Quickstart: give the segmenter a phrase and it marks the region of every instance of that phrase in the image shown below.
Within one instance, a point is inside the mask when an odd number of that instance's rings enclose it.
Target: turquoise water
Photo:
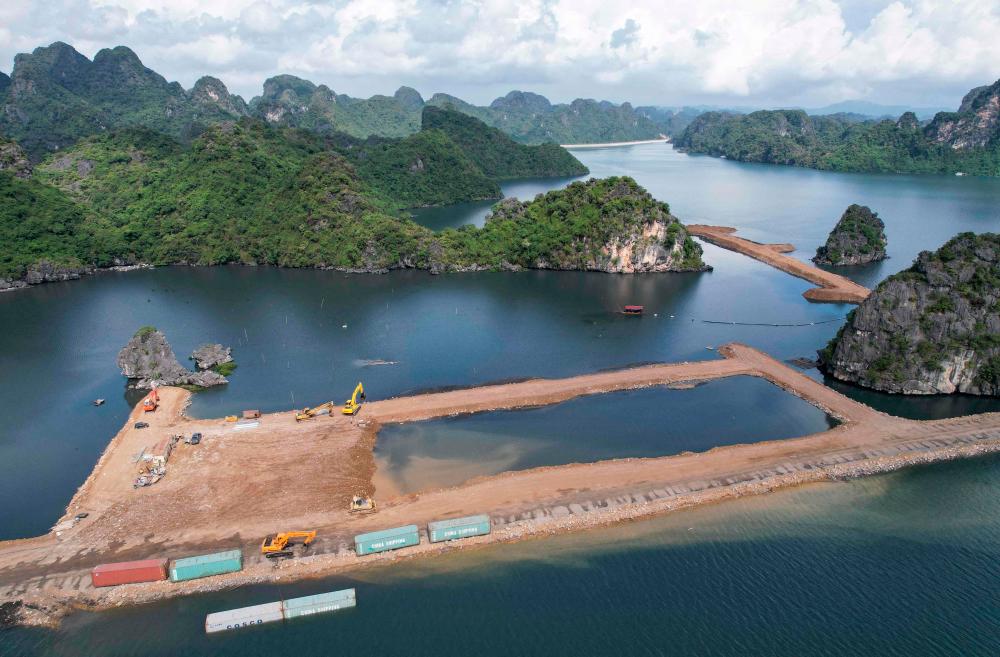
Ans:
[[[591,462],[614,458],[663,456],[689,451],[703,451],[719,446],[796,437],[827,430],[836,424],[823,411],[760,378],[736,377],[704,383],[692,389],[653,388],[581,397],[559,404],[531,409],[482,413],[412,423],[384,425],[380,430],[375,450],[377,495],[398,494],[457,485],[473,477],[544,466]]]
[[[0,633],[0,655],[246,655],[312,651],[387,654],[546,654],[989,655],[997,654],[997,501],[1000,461],[986,459],[923,469],[842,485],[810,488],[585,535],[544,540],[342,578],[277,587],[255,587],[117,612],[75,615],[59,631],[21,630]],[[812,355],[834,334],[850,306],[809,304],[800,297],[809,284],[709,244],[705,249],[712,273],[634,277],[564,272],[432,276],[418,271],[369,276],[263,268],[173,268],[99,276],[0,296],[0,539],[42,534],[55,521],[129,411],[122,378],[114,366],[115,354],[140,325],[163,328],[182,361],[200,342],[218,341],[232,346],[239,365],[229,386],[197,395],[190,413],[207,418],[254,407],[271,412],[346,397],[360,378],[373,399],[433,388],[539,376],[561,376],[645,362],[715,358],[712,347],[737,339],[785,359]],[[869,203],[887,221],[890,261],[848,273],[866,285],[906,266],[920,249],[935,248],[958,230],[1000,230],[1000,181],[976,178],[844,175],[684,156],[660,145],[578,152],[595,175],[632,174],[683,219],[736,226],[751,240],[793,242],[807,258],[850,202]],[[356,583],[360,608],[348,614],[216,639],[202,634],[204,612],[338,588]],[[905,399],[844,387],[845,392],[876,407],[912,417],[934,417],[1000,409],[998,401],[962,397]],[[701,320],[813,324],[795,328],[706,324]],[[784,394],[768,403],[771,412],[791,414],[801,401]],[[642,318],[625,318],[617,312],[626,303],[647,305]],[[592,429],[614,431],[615,417]],[[97,396],[109,400],[102,408],[89,405]],[[396,364],[368,366],[376,358]],[[519,432],[535,431],[529,420]]]
[[[72,615],[58,631],[18,629],[0,634],[0,654],[74,657],[127,656],[325,654],[405,656],[524,655],[664,655],[810,657],[873,655],[892,657],[992,657],[1000,652],[1000,600],[996,595],[1000,564],[1000,458],[987,458],[921,468],[842,484],[824,484],[678,513],[658,519],[575,535],[560,536],[366,570],[351,575],[278,586],[254,586],[123,610]],[[203,634],[205,613],[340,588],[356,586],[358,607],[350,611],[212,637]]]

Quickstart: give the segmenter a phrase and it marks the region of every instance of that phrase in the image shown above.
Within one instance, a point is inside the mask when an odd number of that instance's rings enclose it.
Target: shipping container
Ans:
[[[355,588],[286,600],[283,603],[284,618],[289,619],[340,610],[356,606]]]
[[[239,549],[173,560],[170,569],[170,580],[174,582],[184,581],[221,574],[240,571],[242,567],[242,552]]]
[[[219,632],[284,620],[282,602],[278,601],[233,610],[211,613],[206,616],[205,627],[207,633]]]
[[[416,525],[408,525],[406,526],[368,533],[355,536],[355,547],[357,555],[361,556],[368,554],[418,545],[420,541],[419,536],[419,531]]]
[[[91,573],[93,586],[97,587],[112,586],[123,584],[158,581],[167,579],[167,559],[162,559],[111,563],[99,565],[93,568]]]
[[[489,534],[491,530],[491,523],[488,515],[477,515],[466,517],[432,522],[428,524],[428,535],[431,542],[439,542]]]

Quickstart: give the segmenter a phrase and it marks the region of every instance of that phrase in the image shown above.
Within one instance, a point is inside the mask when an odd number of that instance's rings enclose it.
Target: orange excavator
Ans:
[[[262,543],[261,552],[269,559],[294,556],[294,552],[290,548],[293,543],[301,538],[302,548],[307,548],[316,538],[317,533],[314,529],[313,531],[303,531],[285,532],[267,536]]]
[[[159,398],[157,389],[154,387],[146,397],[143,402],[143,408],[144,412],[152,412],[158,409]]]

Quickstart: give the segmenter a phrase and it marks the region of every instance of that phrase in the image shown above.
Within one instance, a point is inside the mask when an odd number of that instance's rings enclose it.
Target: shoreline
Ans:
[[[577,149],[588,149],[607,148],[628,146],[659,143],[671,143],[671,137],[663,137],[655,139],[629,141],[611,142],[586,143],[574,144],[560,144],[560,147],[568,150]]]
[[[923,463],[1000,451],[1000,413],[928,421],[892,417],[850,399],[757,350],[732,343],[718,349],[722,359],[635,367],[562,379],[540,379],[367,402],[361,418],[327,417],[296,423],[293,411],[263,415],[258,428],[236,431],[221,419],[195,420],[182,413],[191,394],[177,388],[161,388],[161,411],[148,418],[151,428],[137,432],[131,425],[138,408],[110,443],[88,478],[74,496],[61,522],[86,509],[91,517],[40,537],[0,543],[0,602],[22,602],[37,608],[23,613],[23,624],[51,624],[74,609],[103,609],[243,585],[314,577],[443,552],[597,527],[796,485],[875,474]],[[373,449],[382,423],[414,421],[455,414],[550,404],[592,394],[730,376],[759,376],[837,417],[843,424],[809,436],[718,447],[702,452],[543,467],[475,478],[453,487],[379,499],[378,513],[359,516],[346,511],[350,494],[375,495]],[[244,552],[243,572],[180,584],[160,582],[94,590],[89,581],[89,568],[99,563],[129,559],[178,557],[239,546]],[[424,542],[405,551],[358,557],[350,547],[356,533],[406,524],[424,525],[429,521],[475,513],[490,514],[493,534],[443,546]],[[205,431],[201,447],[179,446],[171,460],[169,476],[152,488],[132,490],[133,454],[160,433],[185,433]],[[259,554],[259,536],[294,526],[319,530],[309,556],[276,565]],[[285,486],[290,479],[324,482],[311,487]],[[152,513],[159,519],[155,528],[147,525]],[[258,500],[250,510],[244,499]]]
[[[627,522],[640,522],[668,514],[809,485],[840,482],[885,474],[912,467],[1000,453],[1000,438],[989,443],[941,448],[937,450],[890,457],[875,457],[856,462],[802,472],[781,473],[758,481],[738,482],[725,487],[694,491],[681,495],[623,496],[626,501],[582,514],[552,514],[546,517],[528,517],[495,529],[490,534],[451,542],[431,544],[422,539],[421,543],[402,552],[385,552],[360,558],[338,554],[323,554],[301,557],[290,561],[247,567],[240,572],[175,584],[167,581],[117,587],[110,595],[98,600],[49,599],[38,600],[22,599],[21,616],[13,626],[57,628],[63,618],[74,612],[99,612],[127,606],[148,604],[174,597],[210,593],[252,585],[290,583],[383,567],[460,551],[471,551],[523,541],[612,527]]]

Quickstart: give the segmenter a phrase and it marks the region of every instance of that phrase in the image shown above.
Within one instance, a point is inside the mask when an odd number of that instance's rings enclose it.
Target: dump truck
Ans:
[[[297,543],[301,543],[304,550],[316,539],[317,532],[313,530],[311,531],[301,531],[285,532],[267,536],[262,543],[261,552],[269,559],[275,558],[290,557],[294,556],[294,551],[290,548]]]
[[[346,401],[342,410],[342,414],[354,416],[361,409],[362,403],[365,399],[365,394],[363,386],[361,382],[359,382],[354,390],[352,397]]]

